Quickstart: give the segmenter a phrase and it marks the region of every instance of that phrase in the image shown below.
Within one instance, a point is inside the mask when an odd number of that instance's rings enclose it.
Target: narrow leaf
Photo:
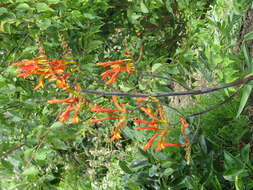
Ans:
[[[250,95],[252,90],[252,86],[251,85],[247,85],[245,86],[244,87],[243,92],[239,107],[236,117],[237,118],[239,117],[243,110],[245,106]]]

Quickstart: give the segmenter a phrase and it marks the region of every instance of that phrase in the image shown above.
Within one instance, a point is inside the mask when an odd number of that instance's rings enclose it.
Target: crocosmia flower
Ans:
[[[127,109],[125,105],[121,103],[120,105],[118,102],[118,98],[115,96],[112,97],[115,107],[116,105],[116,109],[109,109],[103,108],[97,105],[94,105],[91,109],[90,111],[92,112],[103,113],[108,113],[109,115],[109,117],[104,118],[92,119],[91,122],[94,123],[102,121],[111,120],[119,120],[119,121],[116,126],[112,133],[113,133],[113,137],[111,137],[110,141],[113,141],[122,138],[120,132],[120,130],[123,130],[125,126],[126,126],[128,121],[127,118]]]
[[[60,115],[59,120],[60,122],[64,122],[68,121],[70,115],[72,111],[74,111],[72,119],[72,123],[77,123],[79,122],[79,118],[78,113],[81,111],[83,103],[87,102],[86,101],[77,96],[73,96],[73,97],[65,99],[59,99],[49,100],[48,103],[50,104],[67,103],[68,105],[68,106],[64,112]],[[77,94],[81,91],[80,86],[81,85],[77,85],[76,89],[79,91],[74,93]]]
[[[46,56],[40,56],[40,57],[33,59],[20,62],[12,64],[14,66],[22,66],[14,71],[20,74],[16,75],[19,77],[25,78],[32,75],[39,75],[39,79],[38,83],[35,87],[34,89],[36,90],[40,88],[44,88],[44,79],[55,80],[56,82],[56,86],[64,89],[69,88],[68,84],[67,84],[66,80],[70,73],[66,73],[66,68],[68,68],[69,64],[65,59],[61,60],[61,59],[50,61],[49,60]]]
[[[135,120],[132,122],[143,124],[147,126],[141,127],[135,127],[135,129],[140,130],[147,130],[154,131],[158,132],[147,142],[147,144],[142,147],[145,150],[151,148],[154,143],[156,139],[159,139],[155,150],[158,151],[170,146],[184,146],[184,144],[176,144],[167,142],[168,135],[170,128],[169,124],[166,118],[164,113],[163,108],[160,104],[158,104],[158,108],[156,112],[154,113],[153,113],[151,108],[147,108],[143,107],[139,108],[149,117],[150,117],[151,121],[141,120]],[[139,104],[140,100],[138,101],[137,99],[137,104]],[[144,99],[140,101],[145,101]]]
[[[128,72],[126,73],[131,74],[133,72],[134,68],[134,66],[131,59],[122,59],[124,60],[119,60],[108,62],[103,62],[95,63],[98,65],[104,67],[108,67],[112,68],[108,70],[101,74],[102,79],[111,78],[104,84],[108,85],[116,81],[118,77],[118,75],[122,72]]]

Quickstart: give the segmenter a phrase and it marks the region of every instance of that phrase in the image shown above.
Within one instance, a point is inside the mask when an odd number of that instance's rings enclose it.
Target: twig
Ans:
[[[145,74],[142,76],[147,76],[159,78],[164,79],[170,81],[172,81],[178,84],[182,87],[187,90],[191,90],[191,89],[179,82],[174,79],[167,77],[155,74]]]
[[[24,146],[26,144],[21,144],[13,147],[9,150],[8,151],[1,154],[0,157],[5,157],[10,154]]]
[[[237,91],[223,101],[219,103],[212,106],[211,106],[205,110],[200,112],[188,115],[185,117],[194,117],[200,115],[202,115],[217,108],[230,101],[231,101],[234,96],[238,93],[241,88],[240,87]]]
[[[131,93],[119,92],[116,91],[112,92],[98,91],[94,90],[84,89],[84,92],[88,94],[93,94],[107,96],[114,96],[133,97],[161,97],[176,96],[195,95],[210,93],[216,91],[227,88],[235,86],[242,84],[245,84],[250,81],[253,80],[253,75],[251,75],[247,77],[242,79],[237,80],[233,82],[222,85],[217,86],[209,88],[205,88],[197,90],[193,90],[176,92],[158,93],[147,94],[139,93],[135,94]]]
[[[10,50],[8,54],[4,57],[0,64],[1,65],[6,61],[13,52],[17,49],[28,39],[29,35],[30,34],[26,34],[26,35],[23,39],[20,44],[19,44],[15,47]],[[0,73],[1,75],[5,70],[1,72]]]

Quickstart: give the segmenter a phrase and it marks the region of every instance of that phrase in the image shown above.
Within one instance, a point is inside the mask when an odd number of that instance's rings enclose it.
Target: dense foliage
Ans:
[[[61,190],[72,189],[125,189],[129,190],[154,189],[253,189],[253,176],[251,104],[243,111],[252,89],[252,85],[236,86],[206,95],[152,98],[148,96],[148,101],[141,106],[136,104],[136,98],[120,97],[113,104],[110,96],[94,95],[87,90],[111,92],[116,91],[127,93],[143,93],[150,94],[160,92],[185,91],[204,88],[234,81],[252,73],[252,55],[247,50],[247,41],[252,40],[252,33],[246,34],[240,44],[238,39],[247,10],[253,7],[251,0],[120,0],[0,0],[0,171],[0,189],[6,190],[17,189],[57,189]],[[71,65],[65,68],[71,75],[68,79],[68,88],[62,87],[63,82],[46,73],[44,89],[38,75],[31,75],[24,79],[17,76],[18,63],[24,60],[32,60],[40,56],[47,57],[54,70],[53,60],[60,64],[67,63]],[[147,146],[142,147],[154,135],[154,131],[136,130],[152,119],[151,127],[165,120],[173,127],[168,137],[169,142],[177,143],[177,147],[166,144],[156,146],[157,151]],[[73,113],[73,120],[58,121],[66,109],[66,105],[60,104],[55,100],[75,98],[70,101],[75,101],[81,97],[69,89],[82,88],[84,92],[79,91],[85,102],[83,109],[78,110],[79,121]],[[115,115],[112,109],[126,110],[122,114],[128,116],[128,121],[120,137],[112,133],[115,121],[94,122],[94,120],[117,116],[122,120],[122,115]],[[101,66],[107,61],[124,60],[121,64],[123,72],[117,75],[114,82],[101,79],[101,73],[105,73],[107,69]],[[159,110],[159,119],[155,119],[144,111],[146,107]],[[189,125],[184,128],[185,132],[179,131],[184,117]],[[122,67],[125,63],[131,64],[131,69]],[[188,137],[190,142],[188,146],[180,147],[186,142]],[[79,105],[75,102],[72,104],[67,101],[69,107]],[[100,113],[95,109],[93,105],[99,105]]]

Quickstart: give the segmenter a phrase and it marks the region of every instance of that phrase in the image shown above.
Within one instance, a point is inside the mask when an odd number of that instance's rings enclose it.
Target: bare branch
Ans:
[[[211,93],[212,92],[227,88],[243,84],[245,84],[250,81],[253,80],[253,75],[251,75],[247,77],[242,79],[237,80],[233,82],[222,85],[217,86],[208,88],[203,88],[198,90],[194,90],[175,92],[156,93],[148,94],[141,93],[133,94],[135,93],[118,92],[116,91],[112,92],[98,91],[94,90],[84,89],[84,93],[91,94],[101,95],[106,96],[114,96],[133,97],[160,97],[177,96],[196,95]]]

